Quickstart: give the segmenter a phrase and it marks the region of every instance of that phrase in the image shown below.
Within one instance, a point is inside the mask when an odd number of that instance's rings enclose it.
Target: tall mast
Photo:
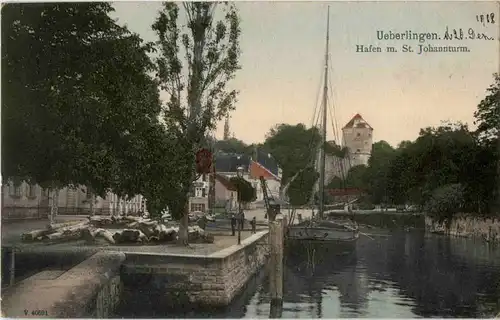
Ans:
[[[321,138],[320,158],[319,161],[320,161],[319,194],[319,218],[322,219],[324,212],[324,202],[325,168],[325,155],[326,135],[327,117],[328,77],[328,68],[329,46],[329,7],[328,5],[327,14],[327,26],[326,39],[325,62],[324,78],[323,99],[322,103],[323,105],[322,111],[323,111],[322,117]]]

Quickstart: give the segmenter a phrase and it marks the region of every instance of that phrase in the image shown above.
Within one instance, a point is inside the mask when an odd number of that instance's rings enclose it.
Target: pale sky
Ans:
[[[327,5],[330,5],[330,52],[333,71],[330,75],[333,88],[336,120],[341,127],[358,112],[374,129],[374,141],[385,140],[394,146],[401,141],[415,139],[421,127],[439,125],[442,120],[460,121],[472,124],[474,111],[493,80],[492,73],[498,72],[500,51],[498,29],[500,14],[498,3],[492,2],[239,2],[242,34],[240,39],[242,68],[231,85],[240,91],[236,109],[231,114],[230,126],[236,137],[247,143],[262,142],[266,134],[273,125],[280,123],[296,124],[302,122],[310,127],[319,88],[324,61]],[[484,33],[495,40],[431,40],[422,44],[468,46],[470,52],[418,54],[418,40],[377,40],[377,30],[399,32],[435,32],[442,36],[447,26],[450,30],[462,28],[466,37],[470,27],[477,33]],[[116,10],[113,16],[148,41],[157,40],[151,26],[161,6],[161,2],[114,2]],[[401,52],[395,53],[356,53],[356,44],[385,47],[391,45]],[[495,13],[495,25],[484,26],[476,21],[476,14]],[[416,52],[403,54],[400,48],[404,44],[411,45]],[[222,138],[223,123],[217,128],[217,137]],[[333,136],[329,125],[329,140]]]

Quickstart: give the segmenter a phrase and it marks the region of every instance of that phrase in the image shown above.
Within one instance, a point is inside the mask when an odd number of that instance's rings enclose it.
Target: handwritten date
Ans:
[[[478,32],[472,28],[468,28],[467,30],[461,29],[463,28],[453,29],[449,29],[447,26],[446,29],[444,33],[444,40],[494,40],[494,38],[489,36],[484,33],[480,32]]]
[[[491,13],[484,14],[480,14],[476,15],[476,20],[484,26],[487,24],[495,24],[495,15],[492,11]]]

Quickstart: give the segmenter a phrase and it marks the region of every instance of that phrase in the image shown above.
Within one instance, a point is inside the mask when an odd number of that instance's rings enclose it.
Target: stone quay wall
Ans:
[[[149,299],[158,299],[156,302],[166,306],[184,307],[190,309],[196,306],[223,307],[229,305],[234,298],[240,293],[252,276],[256,274],[269,258],[268,231],[266,230],[255,234],[242,241],[240,245],[235,245],[207,256],[197,255],[179,255],[135,253],[126,253],[127,257],[122,270],[122,278],[124,285],[132,288],[141,288],[139,295],[147,294]]]
[[[425,218],[425,227],[428,232],[446,234],[452,236],[477,238],[492,243],[500,243],[500,219],[483,218],[460,216],[453,218],[450,224],[448,226],[446,222],[440,223],[427,216]]]
[[[109,318],[120,301],[122,287],[120,277],[120,267],[125,258],[124,253],[106,252],[99,252],[67,271],[62,270],[42,271],[20,282],[7,290],[2,298],[2,316],[12,318]]]

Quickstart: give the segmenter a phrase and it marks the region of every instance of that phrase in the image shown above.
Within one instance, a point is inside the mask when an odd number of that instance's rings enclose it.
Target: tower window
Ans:
[[[361,136],[360,135],[360,133],[357,133],[357,137]]]
[[[358,149],[357,148],[357,152],[360,152],[362,150]]]

